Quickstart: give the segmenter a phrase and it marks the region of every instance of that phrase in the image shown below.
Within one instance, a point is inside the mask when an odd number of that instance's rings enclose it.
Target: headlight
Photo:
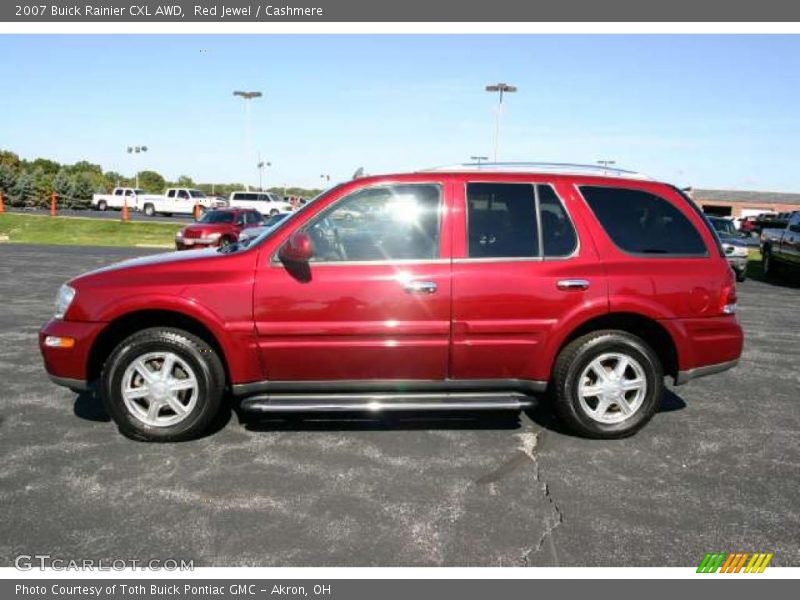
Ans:
[[[179,231],[176,235],[176,240],[182,240],[184,236],[182,231]]]
[[[55,318],[62,319],[72,302],[76,294],[75,289],[65,284],[60,287],[57,296],[55,306]]]
[[[216,232],[208,235],[208,239],[214,240],[218,239],[221,235],[221,233],[220,232]]]

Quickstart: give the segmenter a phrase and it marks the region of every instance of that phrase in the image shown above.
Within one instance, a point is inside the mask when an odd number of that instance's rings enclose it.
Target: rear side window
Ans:
[[[467,185],[468,254],[470,258],[524,258],[540,256],[534,192],[533,186],[529,184],[472,183]]]
[[[583,186],[580,191],[603,228],[615,244],[624,251],[635,254],[698,256],[707,256],[708,252],[700,234],[682,212],[665,199],[645,191],[622,188]]]
[[[573,226],[560,200],[551,186],[539,184],[472,183],[467,186],[468,252],[469,258],[514,258],[563,257],[571,255],[577,247],[577,237]],[[537,198],[539,210],[537,219]]]

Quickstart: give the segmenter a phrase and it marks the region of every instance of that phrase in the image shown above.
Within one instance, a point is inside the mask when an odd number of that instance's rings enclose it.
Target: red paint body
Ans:
[[[589,176],[539,174],[430,172],[359,179],[335,188],[283,222],[259,245],[229,253],[212,250],[141,258],[81,276],[69,283],[78,292],[64,319],[49,321],[40,334],[75,337],[73,349],[42,348],[47,370],[57,377],[86,380],[90,349],[102,330],[118,318],[142,310],[175,311],[198,321],[218,340],[232,385],[262,381],[506,379],[549,381],[557,353],[571,334],[591,320],[611,314],[633,314],[658,323],[673,339],[679,371],[736,360],[742,352],[742,332],[735,316],[722,313],[733,286],[733,274],[700,216],[668,185],[647,181]],[[310,264],[300,276],[276,259],[280,249],[308,220],[355,189],[392,182],[439,183],[445,205],[441,221],[439,260],[388,263]],[[466,259],[465,185],[468,181],[537,182],[552,184],[565,206],[578,234],[578,249],[571,258],[538,260]],[[575,187],[582,184],[628,187],[649,191],[673,203],[691,221],[704,240],[709,256],[700,258],[643,257],[626,254],[612,243]],[[436,282],[436,294],[405,294],[403,284],[411,279]],[[555,281],[572,278],[592,280],[588,290],[559,290]]]

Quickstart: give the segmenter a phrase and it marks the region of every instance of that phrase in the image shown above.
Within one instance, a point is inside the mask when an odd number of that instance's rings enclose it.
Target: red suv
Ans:
[[[264,224],[264,217],[256,209],[222,208],[206,212],[197,222],[185,227],[176,235],[175,242],[177,250],[206,248],[216,246],[226,246],[238,241],[238,234],[244,229],[250,227],[257,227]]]
[[[198,436],[208,429],[228,391],[246,410],[273,411],[520,409],[529,405],[533,395],[547,393],[560,417],[578,434],[602,438],[625,437],[642,427],[657,410],[667,375],[677,384],[735,366],[744,342],[737,318],[735,280],[715,233],[692,201],[674,187],[626,171],[575,166],[483,164],[358,179],[333,188],[248,244],[190,253],[172,253],[132,260],[75,278],[59,290],[56,316],[41,330],[40,343],[47,371],[56,383],[81,391],[96,383],[109,413],[126,436],[153,441],[173,441]]]

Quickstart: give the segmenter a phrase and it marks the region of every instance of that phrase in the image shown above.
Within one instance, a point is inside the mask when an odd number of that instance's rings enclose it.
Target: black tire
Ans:
[[[144,214],[149,217],[153,217],[155,214],[155,210],[153,205],[148,203],[144,205],[143,210]]]
[[[585,335],[571,342],[561,350],[555,364],[552,383],[556,414],[575,432],[583,437],[609,439],[627,437],[639,430],[652,418],[659,406],[663,392],[663,368],[657,355],[642,339],[626,332],[615,330],[602,330]],[[578,392],[581,376],[592,361],[606,353],[615,353],[634,359],[642,369],[646,386],[641,403],[631,415],[617,423],[603,423],[590,416],[580,401]]]
[[[269,213],[270,216],[274,216],[280,213],[278,209],[271,209]]]
[[[155,327],[143,330],[132,335],[119,344],[106,362],[102,375],[101,395],[106,409],[123,435],[135,440],[154,442],[175,442],[197,438],[207,431],[220,410],[225,387],[225,370],[216,352],[203,340],[181,329]],[[183,360],[194,373],[197,383],[197,397],[193,408],[181,421],[169,426],[149,425],[138,418],[128,409],[122,396],[123,378],[128,367],[137,359],[147,353],[170,352]]]
[[[775,278],[778,273],[778,267],[772,254],[770,247],[765,247],[762,254],[762,270],[764,278],[769,279]]]
[[[221,247],[225,247],[230,246],[233,242],[232,238],[228,236],[224,236],[220,239],[219,246]]]
[[[100,200],[98,203],[97,207],[99,211],[106,211],[107,209],[107,202],[104,200]]]
[[[747,274],[746,269],[742,269],[744,270],[736,271],[735,273],[736,277],[736,281],[740,283],[745,282],[747,278]]]

